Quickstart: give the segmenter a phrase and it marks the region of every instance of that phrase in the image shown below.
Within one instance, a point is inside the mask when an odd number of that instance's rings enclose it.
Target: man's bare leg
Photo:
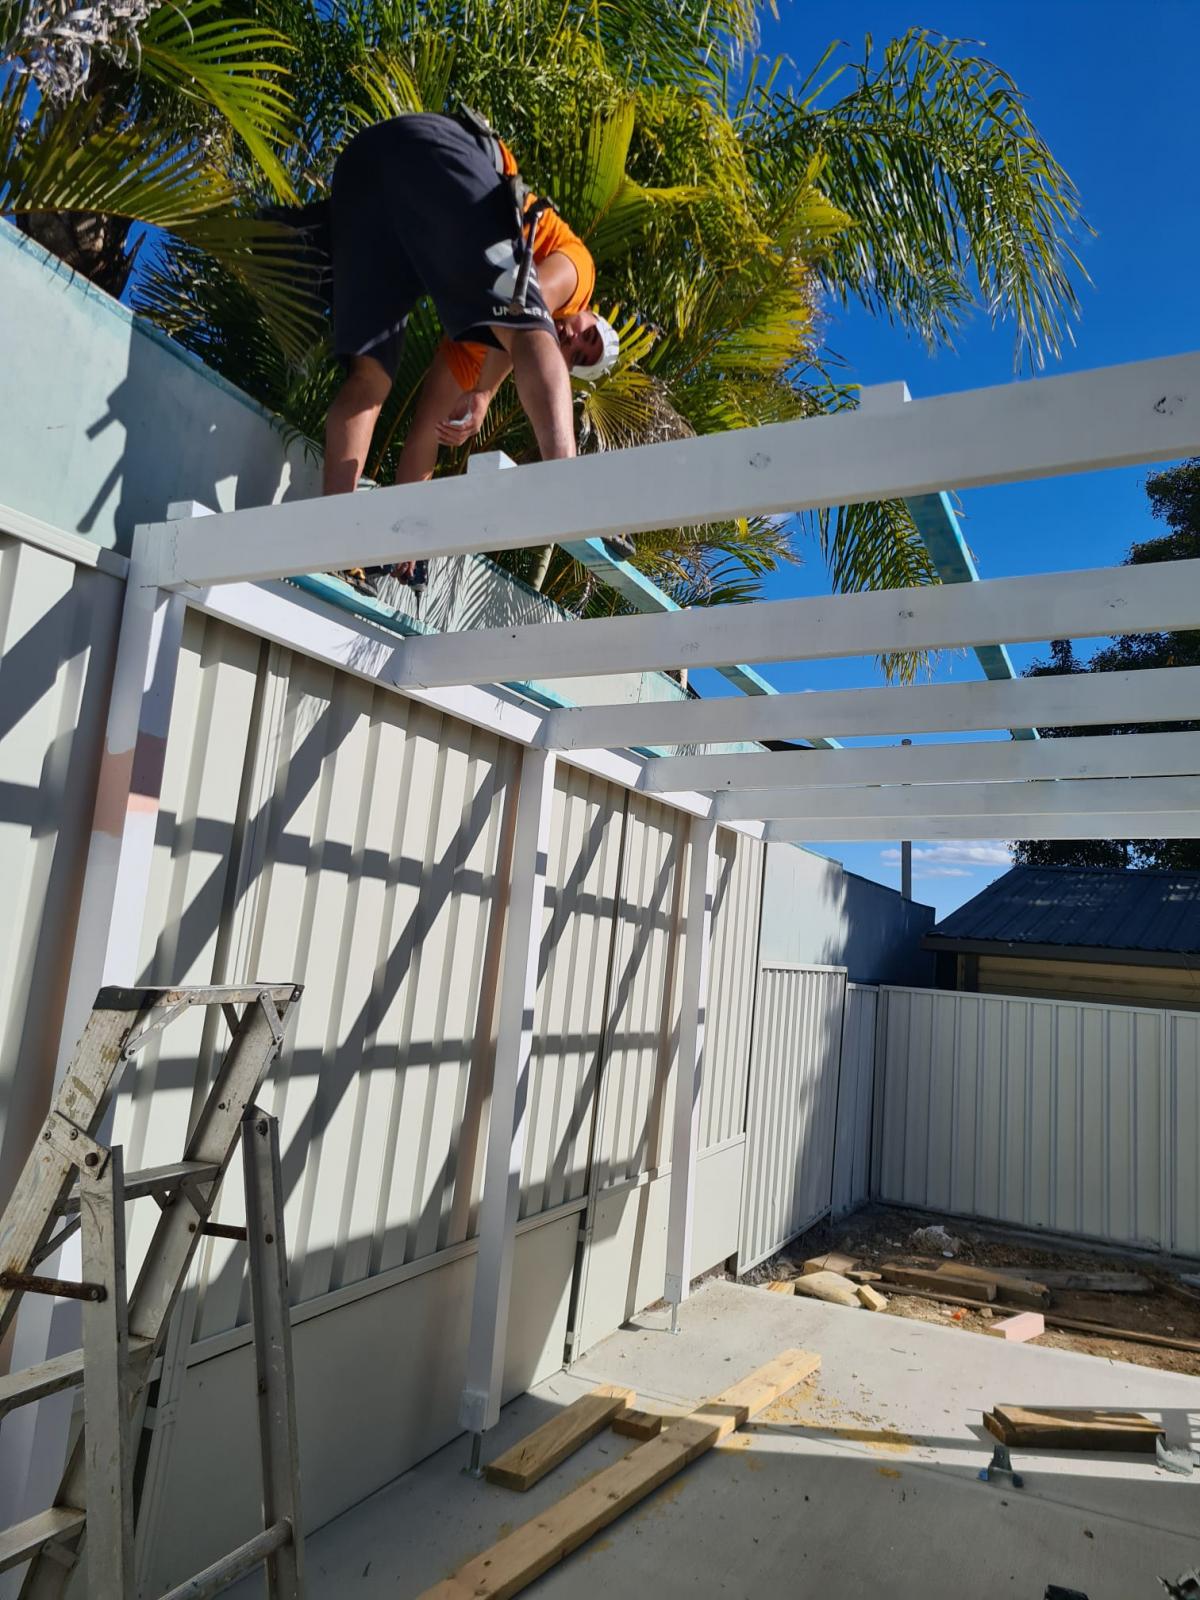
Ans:
[[[356,487],[364,469],[377,419],[391,387],[391,381],[382,365],[371,356],[356,356],[351,359],[347,377],[330,407],[326,424],[323,492],[327,495],[352,492]]]
[[[519,399],[534,430],[543,461],[575,457],[576,452],[571,388],[567,368],[555,337],[539,330],[509,330],[496,327],[495,332],[510,353]],[[553,544],[539,549],[529,581],[534,590],[540,592],[548,573]]]
[[[571,387],[566,365],[554,334],[540,330],[511,330],[495,326],[494,331],[510,354],[519,398],[534,430],[542,460],[572,458],[576,453]]]

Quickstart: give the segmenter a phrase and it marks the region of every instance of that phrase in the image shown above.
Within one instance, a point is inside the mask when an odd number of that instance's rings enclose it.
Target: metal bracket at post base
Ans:
[[[1024,1488],[1024,1477],[1013,1468],[1009,1448],[1005,1443],[996,1442],[992,1458],[987,1466],[979,1470],[977,1475],[979,1480],[989,1483],[1007,1479],[1014,1489]]]

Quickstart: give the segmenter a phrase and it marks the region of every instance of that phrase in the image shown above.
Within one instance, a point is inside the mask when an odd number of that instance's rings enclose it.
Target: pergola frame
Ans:
[[[836,657],[1200,627],[1200,560],[417,638],[398,638],[275,581],[308,571],[593,538],[740,515],[833,506],[1180,458],[1200,450],[1200,356],[1195,354],[520,469],[209,516],[199,528],[189,507],[136,534],[65,1035],[100,982],[133,982],[183,605],[191,606],[512,739],[525,748],[519,780],[477,1276],[462,1421],[478,1440],[498,1415],[555,759],[651,794],[689,816],[689,862],[666,1287],[674,1312],[688,1292],[717,825],[769,840],[1200,836],[1200,736],[1188,733],[1082,738],[1068,744],[982,741],[904,748],[639,755],[640,748],[842,736],[983,732],[1035,727],[1194,720],[1200,710],[1200,668],[652,704],[540,710],[492,684],[637,670]]]

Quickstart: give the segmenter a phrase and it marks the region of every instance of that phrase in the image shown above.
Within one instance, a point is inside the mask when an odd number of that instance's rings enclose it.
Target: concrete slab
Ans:
[[[1040,1600],[1051,1582],[1100,1600],[1162,1600],[1158,1576],[1174,1578],[1200,1560],[1200,1479],[1175,1478],[1143,1457],[1060,1452],[1015,1452],[1024,1490],[977,1481],[994,1443],[981,1427],[981,1412],[996,1402],[1137,1408],[1161,1415],[1172,1438],[1200,1445],[1200,1380],[1072,1353],[1012,1345],[950,1330],[713,1281],[684,1305],[678,1338],[666,1332],[666,1316],[646,1315],[602,1343],[578,1365],[507,1407],[486,1445],[490,1458],[597,1381],[635,1387],[641,1405],[679,1411],[724,1388],[790,1344],[818,1351],[823,1363],[819,1379],[770,1408],[532,1588],[539,1600],[599,1600],[652,1587],[656,1600],[704,1594],[773,1598],[783,1589],[839,1597],[1017,1596]],[[311,1537],[307,1546],[311,1600],[349,1593],[367,1600],[408,1600],[630,1448],[631,1442],[606,1431],[524,1496],[464,1476],[465,1443],[449,1447]]]

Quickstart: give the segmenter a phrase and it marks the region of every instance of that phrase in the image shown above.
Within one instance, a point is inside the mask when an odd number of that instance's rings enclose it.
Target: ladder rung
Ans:
[[[275,1551],[292,1542],[292,1527],[285,1519],[267,1528],[199,1573],[163,1596],[161,1600],[207,1600],[257,1568]]]
[[[213,1163],[179,1161],[134,1172],[126,1176],[124,1191],[126,1200],[136,1199],[175,1186],[185,1179],[195,1182],[207,1182],[215,1180],[220,1174],[220,1165]],[[62,1215],[74,1213],[79,1208],[79,1190],[74,1188],[60,1208]]]
[[[55,1540],[68,1538],[81,1530],[87,1521],[84,1511],[69,1507],[53,1507],[0,1532],[0,1571],[5,1571],[29,1559]]]
[[[82,1385],[84,1373],[82,1350],[74,1350],[60,1355],[42,1363],[0,1377],[0,1418],[17,1408],[66,1389]],[[130,1338],[130,1354],[135,1353],[150,1341],[135,1336]]]
[[[98,992],[94,1006],[95,1010],[135,1011],[175,1004],[208,1005],[252,1003],[265,993],[278,1003],[287,1002],[298,999],[303,986],[295,983],[275,984],[264,983],[236,986],[192,986],[180,988],[130,988],[119,986],[107,986]]]

